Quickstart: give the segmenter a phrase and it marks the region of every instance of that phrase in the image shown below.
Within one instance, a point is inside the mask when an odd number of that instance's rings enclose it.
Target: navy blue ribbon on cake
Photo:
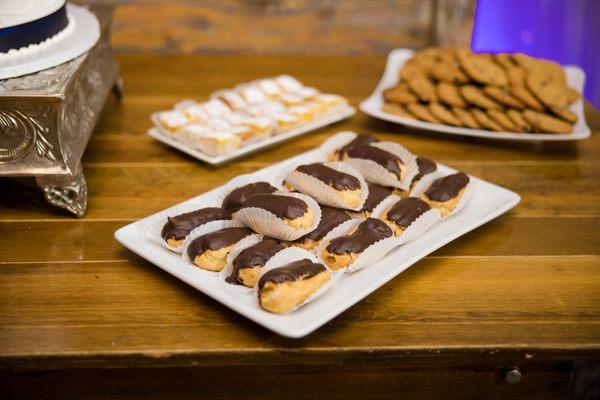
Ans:
[[[0,29],[0,52],[5,53],[12,49],[17,49],[34,44],[40,43],[60,32],[68,26],[68,19],[66,9],[66,5],[63,6],[51,14],[37,20],[10,27]]]

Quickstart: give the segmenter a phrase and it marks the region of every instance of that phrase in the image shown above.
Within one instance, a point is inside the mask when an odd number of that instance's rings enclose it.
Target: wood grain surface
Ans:
[[[384,54],[398,46],[423,47],[432,40],[431,24],[434,0],[355,0],[349,1],[319,0],[130,0],[119,5],[115,13],[112,43],[116,51],[135,52],[152,52],[164,54],[342,54]],[[89,0],[85,3],[105,3],[105,0]]]
[[[600,114],[587,105],[586,116],[594,132],[589,140],[573,143],[537,144],[501,143],[416,131],[358,116],[222,168],[211,168],[147,137],[150,114],[184,98],[204,99],[213,90],[260,77],[287,72],[311,85],[347,96],[355,106],[371,92],[384,68],[384,56],[336,57],[153,56],[133,55],[119,57],[126,83],[123,102],[110,101],[88,146],[83,164],[89,187],[89,212],[81,221],[45,204],[35,186],[28,180],[0,179],[0,390],[15,398],[37,398],[41,392],[50,398],[100,398],[129,393],[148,384],[147,398],[159,398],[170,390],[180,398],[195,398],[199,392],[220,399],[232,373],[240,375],[235,391],[249,398],[261,398],[261,394],[295,393],[317,375],[331,387],[322,393],[327,398],[365,397],[385,398],[408,392],[410,378],[441,396],[453,382],[466,382],[451,398],[477,398],[478,389],[493,391],[498,398],[565,398],[571,361],[600,357],[600,159]],[[346,129],[369,133],[407,145],[408,149],[521,193],[522,203],[514,210],[438,250],[308,337],[298,340],[284,339],[250,322],[123,248],[112,238],[116,228],[218,186],[240,173],[248,173],[312,148],[334,133]],[[499,376],[501,367],[515,363],[525,372],[521,383],[508,387]],[[156,367],[155,371],[140,371],[128,383],[116,383],[121,367]],[[375,383],[373,391],[351,390],[341,382]],[[94,376],[100,376],[97,391],[82,394]],[[191,386],[183,388],[181,370],[185,370]],[[31,371],[50,369],[62,371],[42,375]],[[251,388],[253,381],[265,388],[260,393]],[[71,387],[70,397],[56,388]],[[104,368],[93,375],[88,368]]]

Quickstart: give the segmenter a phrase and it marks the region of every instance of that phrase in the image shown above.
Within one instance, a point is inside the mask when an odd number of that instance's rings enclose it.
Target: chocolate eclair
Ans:
[[[356,217],[370,217],[373,210],[381,201],[396,191],[392,188],[386,187],[372,183],[368,183],[369,194],[361,210],[360,210],[352,214]]]
[[[256,182],[235,189],[228,194],[223,201],[222,206],[225,210],[231,214],[237,211],[241,208],[248,197],[255,194],[263,194],[274,193],[278,189],[266,182]]]
[[[295,197],[275,194],[256,194],[247,198],[244,203],[244,208],[255,207],[268,211],[284,221],[288,226],[298,229],[302,229],[309,228],[313,223],[314,217],[312,212],[305,201]]]
[[[363,199],[361,192],[362,188],[359,179],[355,176],[349,173],[344,172],[322,163],[299,165],[292,173],[288,175],[287,184],[293,188],[301,192],[312,196],[317,202],[331,206],[336,206],[353,209],[359,207]],[[327,185],[334,195],[333,196],[326,190],[315,185],[303,178],[302,174],[307,175]]]
[[[343,210],[326,206],[321,206],[321,219],[317,227],[313,231],[298,239],[295,243],[298,246],[310,250],[314,249],[328,232],[342,223],[352,218]]]
[[[424,176],[437,170],[437,164],[429,159],[424,157],[418,156],[416,159],[418,169],[418,173],[414,177],[411,186],[413,186]]]
[[[397,181],[404,181],[406,177],[406,167],[402,159],[394,154],[385,150],[369,145],[356,145],[358,146],[353,146],[346,150],[342,155],[343,160],[355,159],[368,160],[373,162],[379,165],[389,172]]]
[[[392,206],[383,217],[384,222],[388,223],[392,228],[396,237],[400,236],[413,222],[427,211],[431,210],[431,207],[424,201],[416,197],[408,197],[398,201],[394,204]]]
[[[190,260],[198,267],[212,271],[220,271],[225,267],[228,255],[236,244],[241,240],[255,232],[245,227],[231,227],[226,228],[200,236],[192,240],[187,249],[187,254]]]
[[[376,242],[386,238],[392,237],[393,233],[389,226],[381,220],[373,218],[368,218],[362,222],[358,226],[352,233],[332,239],[325,247],[322,251],[322,258],[330,268],[336,270],[347,267],[353,263],[359,255]]]
[[[225,279],[229,283],[238,284],[250,287],[254,287],[262,269],[267,261],[277,253],[285,248],[282,244],[271,238],[266,238],[261,241],[244,249],[237,255],[233,261],[233,269],[231,275]]]
[[[351,148],[355,146],[368,145],[372,143],[379,142],[379,139],[371,135],[360,134],[362,135],[357,135],[354,139],[345,145],[334,151],[330,158],[334,160],[342,160],[345,153]]]
[[[262,308],[271,312],[280,314],[288,312],[292,310],[297,306],[301,304],[319,289],[325,285],[331,278],[329,271],[321,264],[315,263],[308,259],[302,259],[271,270],[263,274],[258,281],[258,296],[259,302]]]
[[[443,177],[434,181],[420,197],[423,200],[428,203],[430,207],[438,209],[443,217],[447,216],[451,212],[452,212],[465,192],[465,190],[470,181],[470,177],[466,174],[462,172],[457,172],[457,173]]]
[[[194,229],[208,222],[220,220],[230,220],[230,216],[223,208],[213,207],[209,207],[181,214],[171,217],[167,217],[167,221],[163,227],[161,232],[161,236],[168,245],[173,248],[178,248],[183,245],[186,236]]]

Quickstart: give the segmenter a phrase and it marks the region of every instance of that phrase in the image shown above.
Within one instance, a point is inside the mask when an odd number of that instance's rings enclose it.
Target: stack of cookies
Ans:
[[[399,83],[383,91],[384,101],[383,111],[406,118],[418,119],[426,122],[493,131],[535,133],[571,133],[577,117],[568,107],[580,98],[578,92],[568,86],[564,70],[556,63],[519,54],[501,54],[474,53],[466,49],[451,49],[429,48],[417,53],[403,65],[399,74]]]
[[[442,173],[434,161],[414,155],[397,143],[380,141],[377,137],[349,132],[341,132],[327,140],[316,154],[286,166],[278,175],[261,178],[253,175],[238,176],[221,188],[219,193],[210,204],[193,204],[184,210],[175,208],[155,217],[148,231],[151,238],[170,250],[181,254],[186,262],[203,270],[218,274],[227,287],[256,297],[260,306],[267,311],[280,314],[289,312],[313,300],[335,283],[338,277],[373,265],[396,247],[412,242],[441,220],[459,211],[467,202],[474,189],[472,178],[462,172]]]

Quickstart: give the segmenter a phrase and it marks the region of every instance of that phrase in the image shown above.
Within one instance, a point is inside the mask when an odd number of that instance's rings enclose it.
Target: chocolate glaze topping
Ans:
[[[358,135],[357,137],[347,144],[339,149],[338,152],[340,156],[340,158],[352,147],[360,145],[367,145],[371,143],[380,142],[378,141],[380,140],[373,136],[369,135]]]
[[[210,233],[200,236],[192,241],[188,247],[187,252],[190,259],[194,260],[196,256],[200,255],[209,250],[218,250],[225,247],[231,246],[247,236],[253,233],[253,231],[245,227],[231,227],[229,228],[225,228],[215,232]]]
[[[418,156],[416,160],[418,167],[418,172],[413,179],[413,182],[416,182],[421,179],[424,175],[428,174],[437,170],[437,164],[431,160],[427,158]]]
[[[179,240],[183,239],[188,235],[190,231],[208,222],[219,220],[229,220],[230,216],[223,208],[209,207],[171,217],[167,217],[167,222],[164,226],[161,232],[161,237],[166,240],[171,239]]]
[[[297,240],[302,243],[304,240],[309,239],[317,241],[322,239],[328,232],[340,224],[352,218],[344,211],[339,209],[326,206],[321,206],[321,220],[316,229]]]
[[[348,235],[338,237],[334,239],[327,245],[326,250],[330,253],[341,255],[351,253],[361,253],[372,244],[382,239],[390,237],[394,234],[392,231],[383,221],[373,218],[367,218],[366,220],[359,224],[356,230],[352,233]]]
[[[431,209],[429,205],[424,201],[415,197],[409,197],[400,200],[393,205],[388,211],[386,216],[389,221],[393,221],[397,225],[401,227],[406,228],[412,224],[417,218],[427,211]]]
[[[233,261],[233,270],[230,278],[238,283],[242,283],[239,280],[239,274],[240,270],[257,266],[263,267],[268,260],[279,251],[284,249],[284,246],[273,239],[267,238],[258,243],[247,248],[240,252],[237,257]]]
[[[271,212],[277,216],[277,217],[292,220],[304,216],[308,210],[308,205],[302,200],[294,197],[274,194],[259,194],[248,197],[243,205],[246,207],[257,207]]]
[[[300,280],[307,280],[327,270],[322,264],[314,263],[308,259],[304,259],[302,260],[294,261],[282,267],[276,268],[265,273],[259,280],[258,284],[259,296],[267,282],[272,282],[276,284],[280,284],[286,282],[292,282]]]
[[[443,202],[450,200],[456,197],[459,193],[469,182],[470,178],[464,172],[460,172],[441,178],[433,182],[433,183],[424,193],[429,199],[434,201]]]
[[[232,213],[237,211],[241,208],[248,197],[255,194],[273,193],[278,189],[266,182],[257,182],[235,189],[224,198],[222,206],[227,212]]]
[[[351,158],[356,158],[370,160],[380,165],[395,175],[399,178],[401,177],[401,172],[400,167],[403,163],[400,158],[389,152],[379,148],[368,145],[361,145],[349,148],[346,152],[347,156]]]
[[[323,182],[337,190],[341,191],[348,190],[355,190],[360,188],[360,183],[358,179],[352,175],[341,172],[319,163],[302,165],[296,168],[297,171],[311,176]]]
[[[369,194],[361,211],[362,212],[371,212],[383,199],[392,194],[393,189],[375,184],[369,183],[368,182]]]

